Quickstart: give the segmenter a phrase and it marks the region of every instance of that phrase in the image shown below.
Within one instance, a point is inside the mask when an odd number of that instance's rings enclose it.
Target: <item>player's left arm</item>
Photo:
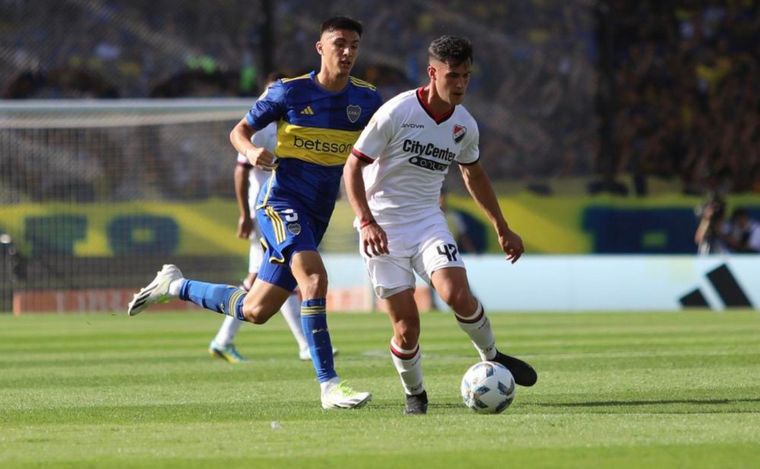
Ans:
[[[498,201],[491,184],[490,179],[480,163],[477,161],[470,164],[459,164],[465,185],[468,191],[484,212],[493,225],[498,237],[499,243],[509,262],[514,263],[520,258],[524,251],[524,247],[521,237],[511,230],[500,208]]]
[[[249,194],[249,175],[252,168],[246,164],[236,163],[233,177],[237,204],[239,209],[239,217],[237,231],[238,238],[245,239],[249,238],[253,230],[253,223],[248,202]]]

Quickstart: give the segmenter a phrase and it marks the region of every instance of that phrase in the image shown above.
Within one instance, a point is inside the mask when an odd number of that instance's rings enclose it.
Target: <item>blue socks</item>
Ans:
[[[308,299],[302,302],[301,313],[301,322],[305,337],[308,343],[312,360],[317,376],[318,381],[322,383],[338,376],[334,369],[333,353],[330,336],[327,325],[326,314],[326,302],[325,298],[317,298],[315,299]]]
[[[309,348],[318,381],[322,383],[338,376],[334,368],[333,351],[327,323],[325,298],[303,300],[301,308],[301,323]],[[245,321],[242,310],[246,292],[242,289],[226,285],[209,283],[191,280],[185,280],[180,289],[179,296],[181,300],[188,301],[207,309]]]
[[[245,320],[242,310],[246,292],[242,289],[226,285],[218,284],[214,284],[191,280],[185,280],[182,285],[180,290],[179,297],[181,300],[190,301],[204,308],[223,314],[234,317],[240,320]]]

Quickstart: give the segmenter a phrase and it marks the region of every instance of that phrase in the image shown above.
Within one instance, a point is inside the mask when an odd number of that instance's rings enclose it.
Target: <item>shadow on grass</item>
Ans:
[[[684,414],[707,413],[715,414],[728,413],[755,413],[760,412],[760,398],[730,398],[726,399],[714,398],[707,398],[647,400],[613,400],[578,402],[535,403],[528,406],[534,408],[543,408],[545,412],[568,413],[634,413]]]
[[[620,406],[639,406],[662,405],[674,405],[678,404],[695,405],[719,405],[743,403],[753,403],[760,402],[760,398],[742,398],[738,399],[684,399],[662,400],[617,400],[561,403],[547,403],[539,405],[553,407],[597,407]]]

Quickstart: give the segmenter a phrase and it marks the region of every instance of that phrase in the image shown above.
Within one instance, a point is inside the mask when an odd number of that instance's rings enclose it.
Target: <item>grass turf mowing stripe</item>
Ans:
[[[102,315],[0,317],[0,467],[30,467],[41,464],[67,466],[258,467],[397,467],[418,464],[452,467],[527,465],[534,467],[644,466],[745,467],[760,459],[757,433],[760,423],[760,314],[745,311],[720,313],[602,314],[490,314],[496,335],[505,350],[530,359],[541,375],[534,388],[518,388],[515,404],[500,416],[475,416],[461,405],[457,387],[463,371],[478,358],[449,313],[422,315],[422,345],[426,384],[431,399],[429,415],[412,420],[402,415],[403,395],[386,349],[390,328],[384,315],[330,315],[332,340],[342,353],[336,358],[337,370],[358,389],[372,389],[375,398],[364,410],[326,413],[319,407],[317,387],[309,364],[296,360],[297,348],[283,321],[274,320],[262,327],[244,326],[235,343],[253,361],[237,366],[209,359],[205,348],[219,324],[218,316],[204,313],[144,314],[137,318]]]

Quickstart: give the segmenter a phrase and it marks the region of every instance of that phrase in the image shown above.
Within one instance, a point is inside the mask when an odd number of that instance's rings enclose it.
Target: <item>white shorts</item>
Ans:
[[[266,182],[271,175],[271,171],[264,171],[254,167],[250,169],[249,178],[249,187],[248,191],[249,197],[248,203],[250,212],[253,222],[253,229],[250,238],[249,261],[249,273],[258,274],[263,258],[263,247],[261,243],[262,234],[255,217],[256,209],[256,202],[260,189]],[[247,158],[238,154],[238,162],[247,162]]]
[[[263,259],[263,248],[261,242],[261,234],[257,223],[254,220],[254,226],[250,237],[249,260],[249,265],[248,272],[256,274],[258,273]]]
[[[388,238],[390,254],[374,257],[367,257],[360,242],[360,250],[376,295],[383,299],[401,291],[415,288],[415,273],[429,284],[433,272],[442,268],[455,267],[464,268],[464,263],[443,214],[422,223],[384,227]]]

